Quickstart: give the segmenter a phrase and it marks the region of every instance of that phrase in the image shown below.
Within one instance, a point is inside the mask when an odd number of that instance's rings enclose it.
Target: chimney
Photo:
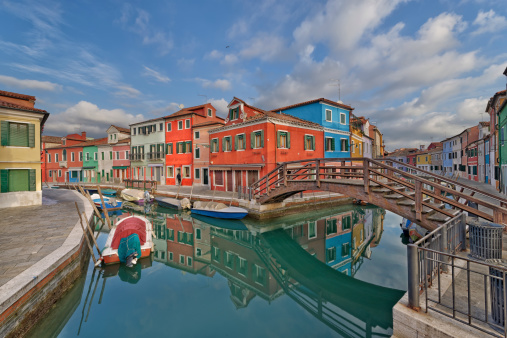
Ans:
[[[81,135],[84,140],[86,140],[86,132],[82,132]]]
[[[425,145],[420,145],[420,150],[424,150],[425,149]]]

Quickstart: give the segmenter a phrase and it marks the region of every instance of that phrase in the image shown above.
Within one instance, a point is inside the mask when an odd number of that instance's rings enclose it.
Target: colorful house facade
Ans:
[[[45,122],[50,114],[44,110],[33,108],[36,98],[32,96],[4,91],[0,91],[0,208],[9,207],[35,205],[42,205],[41,149],[41,132]]]

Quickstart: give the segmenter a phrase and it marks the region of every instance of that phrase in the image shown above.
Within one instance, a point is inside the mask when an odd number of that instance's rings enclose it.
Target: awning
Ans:
[[[79,171],[83,169],[82,167],[71,167],[67,169],[70,171]]]
[[[111,168],[116,169],[127,169],[130,167],[128,166],[114,166]]]
[[[163,167],[164,165],[165,164],[161,164],[155,163],[157,164],[148,164],[148,167]]]
[[[96,169],[96,167],[94,166],[88,166],[86,167],[81,168],[83,169]]]

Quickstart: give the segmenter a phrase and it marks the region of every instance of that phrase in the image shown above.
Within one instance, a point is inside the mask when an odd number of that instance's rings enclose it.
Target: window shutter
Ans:
[[[226,138],[225,136],[222,140],[222,150],[225,152],[227,150],[226,147]]]
[[[9,122],[5,121],[1,121],[1,131],[0,129],[1,137],[1,144],[2,146],[6,146],[9,145]]]
[[[34,169],[30,169],[29,172],[29,190],[32,191],[36,191],[36,170]]]
[[[305,135],[304,138],[304,150],[307,150],[307,142],[308,136]]]
[[[188,152],[192,152],[192,141],[187,141],[186,144],[186,151]]]
[[[182,146],[182,150],[181,153],[186,153],[186,142],[181,142]]]
[[[264,146],[264,130],[261,130],[261,148],[265,147]]]
[[[234,146],[234,150],[238,150],[238,147],[239,135],[236,135],[235,138]]]
[[[28,127],[29,127],[28,132],[29,132],[28,137],[28,146],[32,148],[35,147],[35,125],[33,124],[29,124]]]
[[[28,126],[27,124],[17,123],[9,123],[9,145],[14,146],[21,146],[26,147],[28,144]]]
[[[345,140],[345,151],[349,151],[349,145],[348,140]]]
[[[255,132],[251,132],[251,149],[254,149],[255,145],[255,134],[256,134]]]
[[[180,150],[180,145],[179,147],[180,143],[181,142],[177,142],[176,145],[176,154],[177,154],[181,153],[179,152]]]
[[[331,138],[331,151],[334,151],[335,149],[335,139],[333,138]]]
[[[315,150],[315,137],[313,136],[311,136],[312,144],[312,150]]]
[[[8,177],[9,177],[7,169],[3,169],[1,170],[0,171],[0,192],[3,193],[9,192],[9,181]],[[2,121],[2,130],[3,128],[3,122],[5,121]],[[7,124],[9,123],[7,122],[6,122]]]
[[[290,132],[287,132],[287,148],[291,149],[290,148],[291,146],[290,139]]]
[[[166,144],[166,154],[169,154],[169,144]]]
[[[281,132],[279,131],[277,131],[277,136],[276,134],[277,142],[277,148],[280,148],[280,138]]]

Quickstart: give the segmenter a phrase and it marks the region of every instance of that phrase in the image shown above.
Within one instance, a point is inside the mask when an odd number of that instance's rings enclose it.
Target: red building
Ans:
[[[235,97],[228,105],[229,113],[225,126],[209,131],[210,145],[210,165],[212,189],[223,191],[238,191],[238,187],[242,187],[250,185],[269,172],[282,162],[306,159],[324,158],[324,129],[320,125],[288,115],[269,112],[249,105]]]
[[[207,104],[183,109],[168,116],[164,117],[166,126],[165,133],[166,153],[165,157],[166,161],[166,185],[177,185],[177,175],[180,174],[182,179],[181,185],[192,186],[195,177],[194,164],[194,158],[198,155],[199,157],[210,149],[200,145],[201,141],[194,145],[192,140],[197,139],[195,133],[201,134],[199,130],[194,130],[196,126],[200,126],[204,123],[208,122],[212,122],[216,123],[215,127],[223,124],[223,119],[216,115],[216,110],[211,104]]]
[[[83,144],[86,140],[86,132],[82,132],[81,134],[71,134],[61,138],[61,144],[57,146],[54,139],[48,139],[47,141],[52,143],[52,147],[45,146],[45,155],[44,164],[45,170],[42,176],[43,182],[76,182],[80,180],[80,177],[72,177],[76,175],[71,172],[81,172],[83,165]],[[76,170],[72,170],[74,167]]]
[[[465,150],[464,154],[467,158],[466,160],[467,170],[466,177],[471,180],[478,181],[478,145],[479,129],[477,125],[468,129],[468,133],[467,138],[468,141],[466,147],[465,145]]]

